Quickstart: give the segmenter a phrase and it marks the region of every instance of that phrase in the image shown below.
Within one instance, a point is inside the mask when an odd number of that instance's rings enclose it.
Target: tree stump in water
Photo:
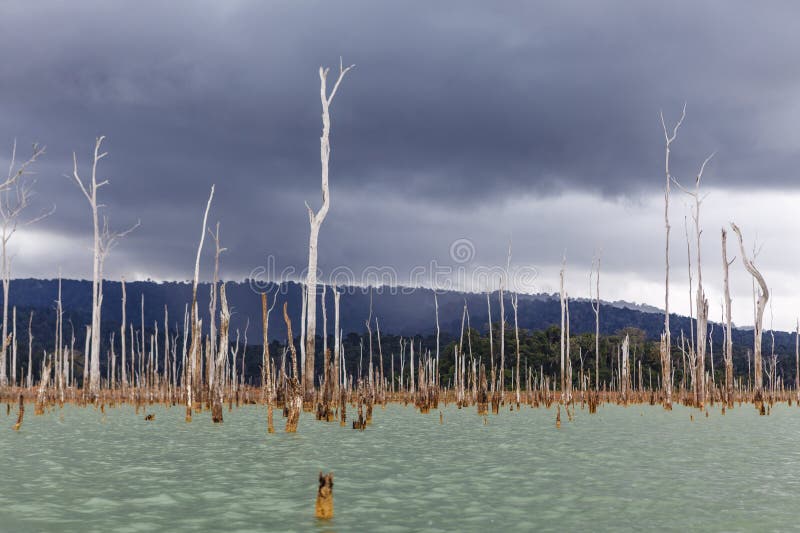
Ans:
[[[212,404],[212,421],[215,423],[223,423],[223,412],[222,403],[217,401],[216,400]]]
[[[23,421],[24,413],[24,405],[23,396],[21,393],[19,396],[19,409],[17,421],[13,427],[14,430],[17,431],[19,430]]]
[[[287,418],[285,431],[288,433],[296,432],[303,405],[303,399],[299,383],[297,378],[293,376],[290,385],[290,391],[286,406],[287,414]]]
[[[268,402],[267,413],[268,433],[273,433],[275,432],[274,428],[273,417],[273,407],[271,402]]]
[[[363,404],[359,400],[358,409],[358,419],[353,421],[352,428],[363,431],[367,425],[364,418],[363,409]]]
[[[333,488],[333,474],[332,472],[326,475],[320,471],[319,476],[319,485],[315,508],[315,517],[321,519],[329,519],[333,517],[334,513]]]
[[[499,414],[499,409],[501,402],[500,392],[496,390],[495,391],[491,398],[491,408],[493,414]]]
[[[343,390],[340,397],[340,426],[343,427],[346,425],[346,413],[347,399],[346,392]]]
[[[476,401],[477,405],[477,412],[480,417],[488,414],[488,400],[487,383],[485,365],[481,364],[479,375],[479,384]]]

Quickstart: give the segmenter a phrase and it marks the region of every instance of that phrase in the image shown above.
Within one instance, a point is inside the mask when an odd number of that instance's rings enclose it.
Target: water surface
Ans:
[[[574,421],[555,428],[555,410],[525,408],[490,417],[488,426],[470,409],[443,408],[444,425],[436,412],[422,416],[409,407],[376,408],[373,425],[363,432],[319,422],[304,414],[297,434],[267,434],[265,408],[252,406],[226,411],[224,425],[213,425],[207,412],[185,424],[183,408],[151,408],[156,420],[148,423],[130,407],[107,409],[106,415],[92,408],[66,407],[36,418],[30,405],[21,432],[10,431],[17,413],[0,419],[0,531],[241,531],[515,531],[640,530],[777,531],[797,528],[800,514],[800,408],[777,405],[768,417],[759,417],[752,407],[739,407],[723,415],[713,409],[707,419],[679,406],[672,413],[650,406],[602,406],[595,416],[579,410]],[[335,519],[323,523],[313,517],[318,470],[335,471]]]

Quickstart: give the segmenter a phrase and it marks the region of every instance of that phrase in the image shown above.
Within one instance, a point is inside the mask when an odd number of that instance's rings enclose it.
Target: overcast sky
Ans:
[[[47,145],[47,154],[36,167],[38,197],[31,214],[56,203],[55,215],[13,237],[15,276],[90,277],[91,216],[86,200],[69,178],[72,151],[87,174],[95,136],[108,136],[100,174],[111,182],[99,191],[112,226],[124,228],[141,219],[142,225],[113,251],[105,268],[109,278],[189,279],[210,184],[218,187],[210,219],[221,223],[224,277],[239,280],[275,258],[276,269],[303,267],[307,260],[308,221],[304,201],[319,206],[319,65],[338,67],[339,56],[357,65],[344,81],[332,107],[331,209],[320,235],[320,267],[325,271],[393,268],[401,284],[439,266],[473,269],[505,264],[508,241],[513,240],[513,266],[538,272],[522,289],[555,292],[562,255],[566,252],[568,286],[572,296],[586,296],[592,254],[602,249],[601,296],[663,306],[663,231],[664,140],[658,112],[674,123],[686,101],[688,114],[673,148],[673,173],[688,185],[706,154],[716,153],[704,176],[702,257],[712,319],[720,317],[720,228],[733,219],[743,228],[748,251],[756,238],[763,247],[757,262],[772,289],[775,327],[791,329],[800,310],[798,230],[800,135],[799,5],[774,1],[767,7],[728,0],[715,2],[353,2],[2,2],[0,15],[0,163],[6,162],[15,137],[23,149],[35,141]],[[689,299],[684,228],[688,197],[673,190],[673,309],[686,313]],[[738,259],[732,268],[735,322],[752,324],[751,281]],[[207,253],[203,275],[210,276],[211,258]],[[740,255],[735,240],[730,241],[731,255]],[[468,255],[452,257],[461,243]]]

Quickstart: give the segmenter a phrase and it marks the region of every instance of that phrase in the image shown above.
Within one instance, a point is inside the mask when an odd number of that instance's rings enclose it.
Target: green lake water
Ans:
[[[686,408],[601,406],[596,416],[578,410],[574,421],[555,428],[555,409],[524,409],[489,417],[488,425],[471,409],[444,408],[444,425],[440,425],[438,412],[424,415],[398,405],[375,409],[373,425],[363,432],[317,421],[304,413],[297,434],[267,434],[265,408],[248,406],[224,412],[224,425],[213,425],[205,412],[186,425],[183,408],[151,408],[157,420],[147,423],[130,407],[108,408],[106,416],[92,408],[66,407],[36,418],[30,405],[21,432],[11,431],[17,412],[0,416],[0,527],[1,532],[54,531],[372,531],[639,531],[645,529],[677,531],[784,531],[800,528],[800,408],[777,405],[770,416],[760,417],[752,406],[737,407],[723,416],[714,408],[707,419]],[[313,517],[318,470],[335,471],[335,519],[323,523]],[[276,427],[283,429],[283,419],[276,415]]]

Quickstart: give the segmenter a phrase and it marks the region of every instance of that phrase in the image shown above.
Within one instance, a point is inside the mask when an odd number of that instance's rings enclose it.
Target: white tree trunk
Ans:
[[[316,323],[316,307],[318,238],[321,225],[327,215],[330,205],[330,197],[328,181],[329,177],[330,142],[330,116],[329,109],[340,84],[345,75],[353,66],[344,68],[340,61],[340,68],[339,75],[330,94],[328,94],[326,85],[329,69],[320,67],[319,71],[320,85],[320,99],[322,107],[322,134],[320,138],[320,146],[322,206],[316,213],[306,204],[308,211],[310,225],[309,244],[309,257],[306,282],[307,300],[307,310],[305,330],[306,334],[305,343],[305,365],[308,371],[304,377],[306,394],[313,394],[314,388],[314,367]]]
[[[753,263],[748,257],[745,251],[741,231],[736,224],[731,223],[731,227],[738,237],[742,259],[745,268],[751,275],[758,284],[760,289],[756,306],[756,312],[754,328],[754,362],[753,366],[754,370],[754,389],[756,401],[760,401],[763,396],[762,356],[763,315],[767,303],[769,299],[769,289],[763,277]]]
[[[725,363],[725,379],[726,401],[728,407],[732,407],[733,403],[733,373],[732,350],[732,319],[731,302],[729,282],[729,266],[733,263],[728,261],[727,252],[727,233],[724,227],[721,231],[722,254],[723,264],[723,292],[725,312],[725,342],[723,355]]]

